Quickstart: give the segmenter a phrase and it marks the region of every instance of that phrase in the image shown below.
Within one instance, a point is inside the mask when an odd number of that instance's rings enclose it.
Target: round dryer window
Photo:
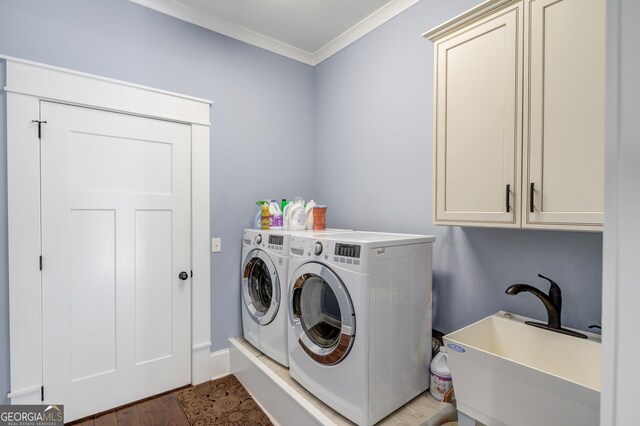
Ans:
[[[257,249],[250,252],[245,259],[243,267],[242,284],[242,294],[245,307],[253,319],[261,325],[269,324],[277,314],[280,301],[280,284],[278,274],[275,265],[268,255],[262,250]]]
[[[327,267],[318,263],[310,262],[301,266],[296,272],[293,277],[290,299],[290,305],[291,315],[298,343],[310,357],[321,364],[332,365],[341,362],[347,355],[353,344],[355,336],[355,316],[352,303],[348,291],[336,274]]]

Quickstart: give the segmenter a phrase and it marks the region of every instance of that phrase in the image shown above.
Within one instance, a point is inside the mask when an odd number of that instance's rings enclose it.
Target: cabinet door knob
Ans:
[[[530,185],[530,194],[529,192],[530,200],[530,212],[533,213],[534,213],[534,195],[535,187],[533,182],[531,182]]]
[[[183,271],[179,273],[179,279],[182,280],[187,280],[189,276],[187,272],[185,271]]]

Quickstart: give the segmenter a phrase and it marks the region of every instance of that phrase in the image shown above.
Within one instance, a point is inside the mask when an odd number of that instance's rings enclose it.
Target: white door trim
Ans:
[[[40,100],[45,100],[191,124],[192,129],[191,176],[191,254],[193,275],[191,308],[192,384],[200,383],[210,379],[210,261],[209,244],[210,226],[209,153],[210,101],[196,98],[0,55],[6,61],[7,135],[10,333],[11,403],[16,404],[40,403],[40,389],[42,385],[42,350],[41,283],[38,259],[40,255],[40,180],[37,124],[31,121],[39,119]]]

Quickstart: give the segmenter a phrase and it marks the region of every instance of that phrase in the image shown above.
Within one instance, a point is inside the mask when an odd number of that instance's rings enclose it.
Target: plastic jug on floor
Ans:
[[[439,348],[439,352],[433,359],[430,365],[430,387],[429,389],[432,396],[437,400],[442,401],[445,395],[452,387],[452,383],[451,372],[448,365],[448,356],[445,347],[443,346]]]

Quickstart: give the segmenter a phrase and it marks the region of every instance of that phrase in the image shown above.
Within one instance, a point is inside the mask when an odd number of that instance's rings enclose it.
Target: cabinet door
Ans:
[[[437,42],[436,55],[435,203],[434,220],[436,224],[519,227],[519,205],[521,128],[522,46],[521,40],[522,16],[520,2],[496,12],[472,25],[464,27]]]
[[[603,0],[528,0],[526,14],[528,41],[525,51],[525,111],[524,188],[527,193],[523,200],[524,227],[537,227],[567,229],[601,229],[603,218],[604,180],[604,114],[605,12]]]

